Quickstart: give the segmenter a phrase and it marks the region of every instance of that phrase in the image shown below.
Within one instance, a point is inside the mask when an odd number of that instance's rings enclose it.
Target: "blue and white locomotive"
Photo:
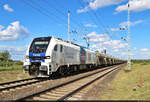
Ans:
[[[63,74],[67,73],[71,71],[75,71],[88,68],[92,68],[93,66],[97,66],[98,62],[97,61],[97,57],[95,52],[88,49],[84,47],[80,46],[76,44],[73,44],[67,41],[65,41],[61,39],[53,37],[38,37],[40,38],[35,38],[29,46],[26,53],[26,58],[24,62],[23,67],[24,71],[29,72],[30,75],[38,77],[42,77],[49,76],[53,73],[57,72],[58,73]]]

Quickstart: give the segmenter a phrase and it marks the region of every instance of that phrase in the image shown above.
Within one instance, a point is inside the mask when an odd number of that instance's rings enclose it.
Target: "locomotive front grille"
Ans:
[[[45,56],[41,57],[29,57],[29,59],[36,60],[41,60],[46,59],[50,59],[50,56]]]
[[[30,59],[35,60],[43,60],[45,58],[43,57],[29,57]]]

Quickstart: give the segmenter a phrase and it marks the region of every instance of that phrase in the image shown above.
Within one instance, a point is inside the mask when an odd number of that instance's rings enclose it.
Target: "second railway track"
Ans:
[[[32,94],[22,98],[18,99],[19,100],[31,100],[29,101],[34,100],[72,100],[72,96],[78,92],[80,91],[87,86],[91,84],[97,80],[112,72],[116,70],[120,67],[124,65],[120,65],[118,66],[114,66],[107,69],[99,70],[95,72],[85,76],[72,80],[50,88],[40,92]]]
[[[3,83],[0,84],[0,91],[3,91],[12,89],[20,87],[27,85],[33,84],[46,80],[46,79],[33,78],[29,78],[29,79],[18,80],[9,82]]]

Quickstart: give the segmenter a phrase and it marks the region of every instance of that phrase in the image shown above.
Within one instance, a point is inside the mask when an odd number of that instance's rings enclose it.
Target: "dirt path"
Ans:
[[[81,98],[84,100],[99,100],[101,95],[104,94],[105,94],[105,90],[111,90],[113,89],[109,86],[108,85],[115,77],[116,76],[119,71],[120,73],[120,70],[124,70],[122,69],[124,68],[120,69],[112,73],[110,74],[112,75],[105,76],[107,77],[94,84],[92,88]]]

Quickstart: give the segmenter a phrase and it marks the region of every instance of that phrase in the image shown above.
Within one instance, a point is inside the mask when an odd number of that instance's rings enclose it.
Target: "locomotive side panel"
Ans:
[[[73,65],[80,64],[79,57],[79,49],[76,49],[68,46],[64,46],[64,65]]]
[[[86,60],[86,64],[90,65],[97,64],[97,60],[96,53],[92,51],[88,50],[90,49],[85,49],[86,53],[86,58],[85,56]]]

